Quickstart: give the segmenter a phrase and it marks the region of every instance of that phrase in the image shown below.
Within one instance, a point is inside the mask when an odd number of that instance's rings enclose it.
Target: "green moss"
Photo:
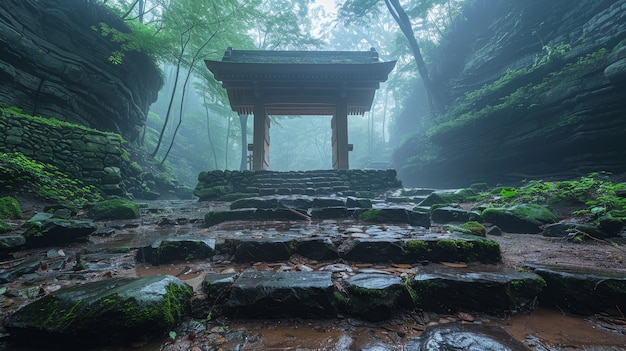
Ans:
[[[426,258],[432,251],[428,242],[423,240],[408,240],[405,245],[405,251],[409,254],[418,257]]]
[[[478,222],[474,221],[471,221],[461,224],[461,228],[469,230],[472,234],[477,236],[484,237],[486,236],[487,230],[485,226]]]
[[[139,206],[135,203],[129,200],[120,198],[110,199],[98,202],[92,207],[90,212],[94,218],[99,220],[104,219],[132,219],[139,218],[140,215]]]
[[[46,164],[33,160],[18,152],[13,153],[0,153],[0,189],[10,192],[15,192],[34,191],[37,197],[47,200],[75,206],[82,206],[89,202],[101,200],[101,196],[98,191],[94,186],[86,186],[79,180],[73,179],[67,175],[59,171],[54,165]]]
[[[525,307],[530,308],[535,306],[525,306],[538,295],[547,285],[544,279],[540,277],[536,279],[520,279],[512,280],[505,285],[505,291],[510,301],[514,304],[516,309]]]
[[[204,218],[204,222],[206,226],[212,226],[225,221],[226,219],[226,215],[221,211],[210,211],[205,214]]]
[[[22,218],[22,212],[18,202],[15,198],[11,197],[2,197],[0,200],[0,219],[18,219]]]
[[[12,226],[10,225],[4,220],[0,218],[0,234],[9,232],[12,230]]]
[[[379,217],[381,210],[379,209],[370,209],[359,213],[358,218],[359,219],[368,222],[376,222]]]
[[[419,300],[419,295],[417,291],[412,287],[410,278],[406,278],[404,281],[404,285],[406,289],[413,304],[417,304]]]

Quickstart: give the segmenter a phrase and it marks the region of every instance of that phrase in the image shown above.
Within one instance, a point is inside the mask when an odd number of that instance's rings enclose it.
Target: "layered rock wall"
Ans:
[[[626,0],[542,1],[477,0],[470,2],[437,52],[431,68],[432,78],[448,96],[449,111],[438,117],[433,128],[416,135],[396,151],[394,165],[399,171],[399,176],[406,185],[435,186],[464,186],[476,182],[512,182],[524,179],[569,178],[587,174],[594,171],[626,172],[626,83]]]
[[[95,1],[83,0],[2,0],[0,6],[0,103],[21,108],[27,114],[60,119],[102,130],[118,133],[131,141],[139,135],[140,126],[144,123],[149,106],[155,101],[162,82],[161,74],[146,54],[131,51],[125,52],[121,62],[113,63],[109,59],[113,53],[120,50],[120,43],[115,43],[108,37],[103,36],[97,29],[104,23],[123,32],[129,32],[128,28],[121,20]]]

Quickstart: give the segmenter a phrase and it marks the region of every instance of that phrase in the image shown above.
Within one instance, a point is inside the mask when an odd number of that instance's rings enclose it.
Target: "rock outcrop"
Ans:
[[[122,20],[94,1],[7,0],[0,3],[0,102],[20,108],[27,114],[51,117],[91,127],[99,130],[119,133],[131,141],[138,136],[139,126],[143,124],[150,104],[156,100],[158,91],[162,85],[162,79],[158,70],[147,54],[131,51],[125,52],[121,62],[111,62],[110,57],[116,51],[120,51],[120,43],[115,43],[97,30],[102,22],[125,33],[129,30]]]
[[[622,118],[626,112],[626,47],[626,0],[550,1],[533,0],[521,2],[481,0],[470,2],[432,59],[431,77],[448,96],[448,111],[437,118],[429,130],[418,131],[396,151],[394,164],[404,185],[447,187],[464,186],[476,182],[512,182],[524,179],[567,178],[576,177],[595,171],[626,172],[623,160],[626,155],[626,121]],[[418,119],[412,110],[407,110],[402,119]]]

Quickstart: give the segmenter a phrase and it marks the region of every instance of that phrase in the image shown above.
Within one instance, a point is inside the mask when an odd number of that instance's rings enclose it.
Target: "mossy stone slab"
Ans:
[[[301,317],[306,318],[331,317],[336,315],[333,299],[334,286],[331,272],[278,272],[249,270],[243,272],[232,286],[229,298],[226,304],[227,314],[235,315],[239,318],[247,317],[260,318]]]
[[[116,278],[83,284],[59,290],[27,305],[13,314],[7,326],[12,336],[21,342],[31,343],[39,341],[48,344],[67,345],[74,349],[78,345],[88,345],[92,347],[96,345],[124,343],[143,338],[158,337],[180,322],[190,308],[193,291],[191,287],[176,277],[165,275],[158,275],[142,278]]]

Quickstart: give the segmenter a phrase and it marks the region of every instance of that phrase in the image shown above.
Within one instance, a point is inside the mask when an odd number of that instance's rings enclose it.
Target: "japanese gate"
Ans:
[[[332,166],[336,169],[349,169],[349,153],[353,145],[348,143],[348,115],[362,115],[371,109],[375,92],[379,87],[380,83],[386,81],[396,61],[380,62],[377,52],[373,48],[369,51],[282,51],[234,50],[229,47],[220,61],[205,60],[206,66],[227,91],[232,110],[241,115],[254,115],[253,144],[247,146],[252,153],[252,170],[266,170],[269,166],[269,139],[270,115],[332,115]]]

